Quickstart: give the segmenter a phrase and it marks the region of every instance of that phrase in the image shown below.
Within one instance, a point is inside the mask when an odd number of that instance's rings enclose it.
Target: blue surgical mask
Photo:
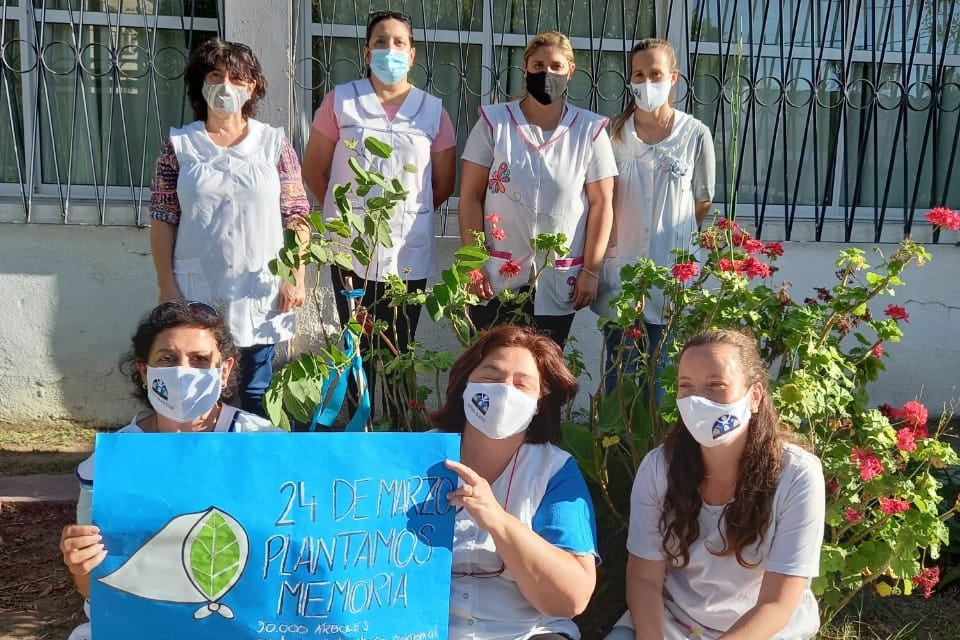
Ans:
[[[396,84],[406,77],[410,69],[409,56],[408,52],[390,49],[374,49],[371,53],[370,67],[373,74],[382,82],[389,85]]]

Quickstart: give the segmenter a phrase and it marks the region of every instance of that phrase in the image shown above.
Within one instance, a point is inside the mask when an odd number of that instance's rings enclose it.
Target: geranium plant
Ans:
[[[674,265],[657,265],[645,258],[621,270],[622,292],[598,324],[618,327],[641,343],[639,372],[631,374],[625,370],[626,350],[616,355],[614,371],[620,384],[605,398],[602,385],[591,399],[589,432],[576,425],[565,425],[566,444],[598,487],[609,510],[626,527],[629,491],[624,489],[646,452],[660,442],[675,420],[675,366],[665,366],[658,380],[668,391],[662,407],[657,405],[654,390],[658,375],[655,365],[662,351],[674,360],[687,338],[710,328],[739,328],[755,335],[770,372],[774,400],[785,423],[821,457],[828,486],[827,523],[822,558],[822,575],[813,582],[826,622],[862,587],[872,583],[883,593],[909,593],[917,587],[929,595],[939,573],[933,565],[949,534],[944,522],[955,514],[955,506],[941,506],[940,486],[930,469],[958,463],[956,453],[941,439],[946,417],[935,428],[927,425],[927,410],[918,401],[883,411],[871,407],[866,386],[884,370],[885,344],[899,342],[910,316],[902,306],[876,303],[905,284],[901,276],[908,266],[923,266],[931,257],[923,247],[906,238],[888,257],[879,248],[872,267],[865,252],[856,248],[841,249],[836,264],[836,281],[796,300],[790,282],[775,283],[776,262],[785,252],[781,243],[759,241],[732,219],[718,218],[711,226],[693,235],[689,249],[675,251]],[[659,345],[646,345],[640,321],[652,290],[663,292],[666,329]],[[937,224],[953,224],[951,215],[936,213]]]

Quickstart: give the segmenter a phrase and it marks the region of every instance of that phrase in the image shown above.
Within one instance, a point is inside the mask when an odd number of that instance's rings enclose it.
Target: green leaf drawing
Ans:
[[[215,601],[222,597],[237,581],[244,568],[246,555],[241,547],[247,547],[239,537],[245,538],[245,534],[237,522],[216,508],[211,508],[202,516],[193,529],[195,536],[188,536],[189,550],[189,574],[192,581],[199,591],[211,601]]]

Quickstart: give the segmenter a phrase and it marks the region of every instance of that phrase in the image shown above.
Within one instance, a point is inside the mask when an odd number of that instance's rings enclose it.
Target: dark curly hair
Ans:
[[[218,38],[212,38],[199,45],[192,54],[186,68],[184,78],[186,92],[196,119],[206,121],[208,114],[208,106],[202,92],[205,77],[211,71],[221,66],[225,69],[229,78],[236,80],[256,83],[249,100],[242,106],[242,114],[245,119],[255,116],[259,102],[265,96],[267,85],[260,63],[249,47],[243,44],[231,42]]]
[[[239,352],[228,329],[219,313],[215,314],[204,309],[207,305],[178,301],[168,301],[160,304],[142,318],[132,339],[132,350],[121,359],[120,366],[121,373],[130,378],[134,386],[134,396],[149,406],[148,394],[137,366],[138,363],[148,363],[150,352],[158,335],[166,330],[179,327],[190,327],[208,330],[214,337],[222,360],[233,358],[235,363],[228,379],[221,392],[220,400],[229,403],[236,395],[239,372]]]
[[[542,390],[546,392],[539,400],[538,411],[526,431],[525,442],[533,444],[551,443],[557,444],[562,440],[561,411],[564,404],[574,397],[578,388],[577,380],[565,365],[562,351],[552,339],[525,327],[505,325],[487,331],[457,359],[451,368],[444,406],[429,417],[433,426],[441,431],[462,433],[466,422],[463,401],[463,395],[469,376],[490,352],[504,347],[519,347],[527,349],[534,356],[540,376]]]
[[[750,546],[762,543],[769,527],[773,500],[781,474],[781,462],[783,443],[796,441],[782,426],[770,394],[768,372],[760,357],[756,339],[736,330],[718,330],[699,334],[686,343],[677,361],[681,364],[684,353],[691,348],[708,345],[727,345],[733,347],[747,388],[759,383],[763,390],[762,398],[757,412],[751,417],[746,435],[746,446],[740,461],[734,499],[722,511],[726,529],[722,532],[725,548],[709,551],[720,556],[735,555],[739,564],[747,569],[754,566],[745,560],[743,553]],[[665,439],[664,450],[668,470],[667,489],[659,525],[664,534],[662,548],[670,563],[679,568],[687,567],[690,558],[689,547],[701,536],[698,521],[702,500],[699,489],[704,477],[704,467],[700,446],[685,427],[680,417]]]

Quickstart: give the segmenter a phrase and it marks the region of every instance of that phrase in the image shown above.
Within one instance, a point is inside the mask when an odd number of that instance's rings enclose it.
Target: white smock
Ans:
[[[568,315],[574,313],[573,300],[574,286],[583,265],[589,203],[586,194],[585,185],[597,138],[605,134],[607,118],[569,104],[559,124],[546,141],[541,142],[540,129],[527,123],[519,104],[515,102],[482,106],[479,113],[492,131],[494,154],[483,211],[485,237],[490,256],[486,268],[494,294],[504,289],[518,289],[528,284],[535,270],[543,264],[544,256],[530,246],[531,239],[542,233],[564,233],[570,252],[565,256],[554,260],[554,266],[545,269],[537,283],[534,307],[535,315]],[[499,215],[502,221],[497,225],[505,234],[505,239],[499,240],[492,235],[493,228],[487,217],[490,213]],[[511,260],[520,266],[520,273],[508,278],[499,270]]]
[[[619,173],[614,201],[616,228],[616,245],[608,249],[601,271],[597,297],[590,307],[596,314],[611,317],[610,301],[620,293],[620,270],[624,265],[634,264],[642,257],[650,258],[656,265],[671,267],[677,262],[673,249],[682,249],[694,252],[691,236],[697,230],[696,203],[713,200],[713,143],[709,130],[701,121],[676,109],[672,132],[662,141],[652,144],[645,143],[637,136],[634,117],[627,119],[621,131],[621,139],[611,141]],[[663,292],[658,289],[649,291],[644,310],[644,320],[652,324],[665,324]],[[708,155],[707,162],[700,162],[703,153]]]
[[[725,547],[721,531],[723,506],[703,505],[699,515],[700,536],[689,548],[690,562],[683,570],[667,567],[663,588],[665,640],[682,640],[688,638],[711,640],[718,638],[756,605],[762,579],[766,571],[809,579],[800,602],[786,626],[770,640],[806,640],[815,636],[819,627],[818,604],[810,588],[810,579],[819,575],[820,552],[823,536],[825,501],[824,476],[819,458],[794,445],[786,444],[783,450],[781,475],[773,500],[770,525],[759,545],[749,546],[742,555],[754,568],[741,567],[734,555],[720,556],[710,553]],[[633,556],[653,561],[664,560],[659,520],[667,485],[667,464],[662,446],[650,452],[642,462],[633,485],[627,549]],[[628,611],[616,625],[633,628]]]
[[[170,131],[170,139],[180,168],[177,183],[177,193],[181,210],[175,245],[173,271],[179,290],[187,300],[205,302],[220,308],[236,345],[242,347],[283,342],[292,338],[295,330],[295,312],[279,313],[277,308],[281,279],[269,272],[268,262],[277,257],[284,244],[283,225],[280,207],[281,182],[277,167],[284,138],[283,130],[248,118],[248,133],[240,142],[230,147],[219,146],[210,139],[202,120]]]
[[[527,601],[510,571],[504,568],[500,575],[495,575],[503,565],[492,536],[477,524],[465,508],[457,512],[454,531],[452,568],[454,575],[451,581],[449,635],[450,640],[523,640],[539,634],[558,633],[575,640],[580,638],[579,629],[572,620],[543,615]],[[523,444],[502,474],[490,485],[495,497],[505,510],[533,530],[535,516],[551,480],[570,458],[569,454],[551,444]],[[457,576],[459,574],[486,574],[491,577]]]
[[[334,90],[334,110],[342,137],[335,149],[331,165],[329,184],[323,207],[324,219],[337,219],[341,216],[332,192],[335,186],[352,183],[356,189],[356,176],[347,163],[354,157],[364,169],[381,173],[387,181],[398,179],[408,193],[406,200],[397,204],[390,221],[391,247],[378,246],[369,266],[363,266],[353,257],[353,271],[368,280],[385,281],[387,275],[396,275],[406,280],[424,279],[437,274],[434,244],[434,207],[432,185],[432,160],[431,147],[439,131],[443,110],[441,100],[415,87],[411,89],[393,119],[389,119],[368,78],[336,86]],[[375,156],[365,149],[364,140],[369,137],[375,138],[393,147],[390,158],[384,159]],[[362,213],[363,202],[352,191],[350,197],[355,213]],[[382,190],[376,186],[366,197],[378,197]],[[348,140],[356,143],[355,149],[348,148],[343,142]],[[348,244],[353,241],[331,236],[339,242]],[[416,167],[416,172],[405,170]]]

